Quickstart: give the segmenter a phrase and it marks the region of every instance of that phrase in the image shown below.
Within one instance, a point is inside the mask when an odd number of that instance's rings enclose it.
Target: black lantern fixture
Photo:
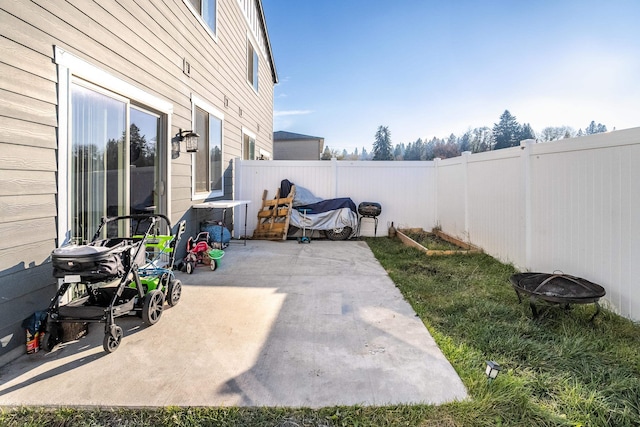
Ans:
[[[198,152],[198,141],[199,135],[192,130],[184,130],[180,129],[176,137],[179,142],[184,141],[187,152]]]
[[[501,367],[497,362],[493,361],[486,361],[487,365],[485,373],[486,373],[487,377],[490,381],[496,378],[501,370],[503,369]]]

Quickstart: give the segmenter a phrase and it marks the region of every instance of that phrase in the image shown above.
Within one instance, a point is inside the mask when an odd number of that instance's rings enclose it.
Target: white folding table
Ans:
[[[234,208],[243,205],[245,206],[244,229],[244,245],[246,246],[247,235],[246,232],[247,226],[247,222],[248,204],[252,202],[249,200],[220,200],[216,201],[213,201],[201,203],[192,206],[196,209],[222,209],[222,227],[226,226],[226,211],[230,208]],[[221,229],[221,241],[223,235]],[[235,230],[235,223],[234,225],[234,232]]]

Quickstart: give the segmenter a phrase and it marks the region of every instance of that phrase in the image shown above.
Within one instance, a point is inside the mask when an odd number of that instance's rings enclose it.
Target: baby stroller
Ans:
[[[63,323],[105,323],[103,347],[108,354],[114,352],[120,344],[123,336],[123,329],[114,322],[116,318],[129,314],[138,314],[148,326],[157,323],[162,315],[165,299],[171,304],[177,303],[182,285],[172,275],[174,251],[184,227],[182,222],[176,234],[165,240],[163,247],[168,246],[171,250],[154,248],[150,241],[161,220],[165,221],[171,234],[171,224],[166,216],[157,214],[139,214],[133,215],[103,218],[91,242],[85,245],[73,245],[55,249],[52,254],[53,273],[62,283],[47,310],[47,327],[41,342],[44,350],[49,351],[61,340]],[[145,231],[139,234],[135,232],[133,237],[112,237],[100,238],[105,230],[107,235],[124,228],[129,224],[136,224],[135,228],[144,227]],[[161,267],[157,259],[151,266],[147,259],[147,244],[154,253],[158,252],[169,260]],[[63,302],[72,294],[71,301]]]

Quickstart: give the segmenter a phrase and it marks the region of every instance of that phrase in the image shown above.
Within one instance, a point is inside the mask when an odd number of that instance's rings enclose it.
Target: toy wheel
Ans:
[[[212,271],[215,271],[218,265],[218,261],[214,259],[212,259],[211,262],[210,267]]]
[[[114,325],[111,332],[106,333],[103,340],[103,349],[108,353],[113,353],[119,346],[122,340],[123,335],[123,331],[121,327]]]
[[[194,270],[195,266],[192,262],[187,262],[186,265],[186,271],[188,274],[192,274]]]
[[[142,318],[144,322],[150,325],[153,325],[158,322],[162,314],[164,301],[164,294],[159,290],[153,290],[145,296],[142,311]]]
[[[179,302],[181,295],[181,281],[175,279],[170,281],[167,290],[166,296],[165,298],[169,306],[174,306]]]
[[[335,228],[330,230],[326,230],[326,237],[330,240],[336,241],[341,240],[347,240],[352,233],[352,228],[347,226],[340,228]]]

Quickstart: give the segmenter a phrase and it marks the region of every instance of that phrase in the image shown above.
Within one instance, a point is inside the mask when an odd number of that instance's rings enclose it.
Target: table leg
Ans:
[[[247,238],[247,232],[246,234],[247,226],[247,221],[248,207],[248,203],[245,203],[245,209],[244,228],[244,246],[246,246]]]
[[[223,244],[224,238],[224,229],[226,226],[226,212],[227,208],[223,208],[222,217],[221,227],[220,232],[220,245],[221,249],[224,249],[224,242]]]

